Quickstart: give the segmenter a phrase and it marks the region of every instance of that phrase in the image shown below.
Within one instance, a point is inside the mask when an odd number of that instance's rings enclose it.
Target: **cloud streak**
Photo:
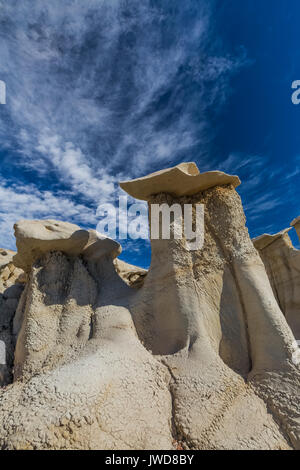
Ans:
[[[57,202],[62,199],[63,204],[57,204],[56,216],[67,218],[70,212],[64,212],[64,191],[71,195],[74,208],[84,207],[92,222],[92,213],[99,203],[116,200],[119,193],[117,180],[132,178],[186,160],[200,159],[204,165],[213,134],[207,112],[216,113],[230,92],[229,79],[247,60],[242,53],[238,58],[225,52],[213,29],[213,2],[201,1],[170,2],[154,0],[88,0],[84,2],[78,0],[24,1],[0,1],[1,15],[0,42],[0,78],[7,83],[7,105],[1,108],[0,121],[0,149],[8,155],[10,173],[1,172],[5,184],[16,184],[16,173],[21,180],[26,198],[32,190],[33,198],[41,196],[45,203],[45,188]],[[2,211],[3,220],[26,215],[37,217],[48,211],[34,209],[34,204],[28,212],[21,202],[20,210],[12,209],[9,216]]]

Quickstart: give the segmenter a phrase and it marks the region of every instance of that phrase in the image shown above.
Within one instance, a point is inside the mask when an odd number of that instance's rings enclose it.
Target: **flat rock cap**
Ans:
[[[253,239],[252,240],[253,243],[256,249],[261,250],[263,249],[272,243],[276,240],[282,237],[292,229],[292,227],[289,227],[277,233],[272,235],[270,234],[263,234]]]
[[[50,220],[22,220],[14,225],[17,249],[17,253],[13,258],[14,265],[27,271],[31,268],[32,264],[46,252],[55,251],[60,251],[66,254],[74,256],[82,255],[88,259],[98,259],[105,255],[108,255],[114,258],[121,252],[121,247],[119,243],[102,235],[94,230],[83,230],[79,226],[65,222]]]
[[[220,171],[210,171],[201,174],[197,166],[194,162],[182,163],[174,167],[162,170],[134,180],[119,182],[121,188],[134,198],[144,200],[149,200],[151,196],[160,193],[168,193],[175,196],[181,196],[197,194],[199,192],[217,186],[231,184],[236,187],[240,184],[240,180],[238,176],[230,175]]]

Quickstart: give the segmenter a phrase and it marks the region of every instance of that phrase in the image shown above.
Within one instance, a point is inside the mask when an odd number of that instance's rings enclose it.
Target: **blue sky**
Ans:
[[[244,204],[250,236],[256,236],[265,232],[274,233],[288,226],[291,220],[299,214],[300,136],[299,129],[300,107],[291,103],[291,82],[300,79],[299,23],[300,5],[297,0],[184,0],[64,0],[21,0],[0,0],[0,79],[6,81],[8,102],[0,107],[0,247],[14,248],[13,223],[22,218],[54,218],[72,222],[86,228],[96,228],[98,220],[96,209],[99,204],[115,201],[120,193],[117,181],[133,178],[185,161],[195,161],[201,171],[220,169],[240,176],[243,185],[238,189]],[[145,267],[150,261],[150,243],[143,241],[123,242],[123,259]]]

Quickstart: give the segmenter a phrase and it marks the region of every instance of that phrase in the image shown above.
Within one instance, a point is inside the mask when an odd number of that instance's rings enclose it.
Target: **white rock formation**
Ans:
[[[263,264],[249,237],[240,198],[234,188],[239,184],[238,178],[217,171],[200,174],[195,164],[189,163],[120,185],[129,193],[150,203],[205,204],[205,242],[203,248],[189,252],[185,239],[151,240],[152,258],[148,273],[114,259],[121,250],[117,242],[68,224],[52,221],[21,222],[15,225],[18,251],[13,261],[28,272],[28,281],[15,314],[13,334],[17,336],[14,364],[14,383],[0,390],[0,449],[164,449],[180,448],[195,449],[281,449],[300,448],[299,367],[293,363],[293,335],[275,298]]]
[[[298,377],[292,361],[293,336],[276,302],[262,262],[252,244],[245,226],[245,219],[240,199],[233,185],[222,186],[222,177],[218,186],[208,189],[204,173],[202,177],[204,192],[197,186],[198,193],[191,197],[175,198],[163,193],[155,197],[144,196],[151,203],[193,203],[205,204],[205,243],[203,249],[195,252],[187,252],[185,240],[151,240],[152,260],[148,275],[131,308],[139,336],[152,353],[167,356],[162,360],[170,369],[173,379],[171,383],[175,406],[174,418],[179,440],[191,447],[208,448],[276,447],[278,443],[264,436],[265,427],[264,422],[270,419],[266,410],[259,413],[266,418],[258,419],[251,411],[264,406],[243,379],[248,377],[275,411],[274,415],[276,422],[284,405],[273,399],[281,386],[271,378],[279,370],[290,376]],[[290,405],[290,416],[299,415],[297,400],[299,388],[291,386],[289,391],[295,406]],[[299,445],[299,425],[292,420],[282,426],[289,427],[289,436],[297,436],[293,445]],[[135,188],[136,180],[126,184],[129,194],[137,194]],[[231,420],[232,434],[225,428]],[[186,180],[185,191],[191,193]],[[147,179],[156,179],[158,174],[154,174]],[[257,384],[264,384],[264,389]],[[218,436],[216,442],[213,436]]]
[[[56,251],[55,231],[52,231],[51,251],[43,254],[36,260],[29,223],[16,224],[16,234],[22,233],[21,240],[17,240],[19,246],[28,248],[18,254],[18,264],[27,267],[29,258],[34,262],[14,320],[14,333],[18,336],[15,353],[14,385],[0,391],[0,447],[7,449],[55,448],[60,449],[115,449],[172,448],[172,437],[170,428],[171,414],[171,399],[168,388],[169,375],[165,367],[144,348],[138,339],[127,304],[127,298],[137,289],[130,289],[115,271],[114,256],[121,250],[117,242],[93,235],[93,242],[82,246],[83,253],[75,255],[66,242],[63,247],[64,253]],[[88,240],[90,232],[82,231],[82,240]],[[41,220],[40,227],[42,233],[47,222]],[[73,236],[69,233],[71,249],[73,250]],[[34,222],[35,234],[39,232],[38,223]],[[61,239],[58,231],[58,244]]]
[[[254,245],[258,250],[264,264],[276,299],[281,309],[285,316],[287,321],[293,332],[296,339],[300,339],[300,251],[294,248],[288,233],[293,228],[291,227],[273,235],[265,234],[258,237],[253,240]]]
[[[97,252],[97,256],[102,256],[102,251],[107,249],[113,242],[106,237],[102,236],[94,230],[82,230],[79,226],[65,222],[50,220],[45,220],[41,221],[35,220],[23,220],[14,225],[15,231],[16,243],[18,251],[13,259],[14,265],[25,270],[30,270],[33,263],[45,253],[53,251],[60,251],[68,255],[77,256],[84,254],[91,257],[93,251]],[[120,245],[114,245],[115,251],[112,257],[116,257],[121,251]]]

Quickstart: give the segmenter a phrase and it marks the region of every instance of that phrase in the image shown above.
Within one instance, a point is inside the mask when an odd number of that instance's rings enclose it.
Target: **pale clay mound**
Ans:
[[[300,411],[299,407],[300,369],[293,363],[295,338],[273,292],[263,263],[248,234],[241,200],[234,188],[239,184],[238,178],[218,172],[200,174],[195,164],[189,163],[122,184],[130,195],[158,203],[203,203],[205,207],[205,243],[200,251],[187,251],[185,240],[151,240],[152,262],[148,272],[116,259],[122,248],[116,243],[92,231],[85,231],[71,224],[54,221],[21,221],[15,225],[18,254],[0,266],[0,277],[6,268],[14,272],[9,285],[17,289],[11,310],[7,305],[8,278],[4,281],[0,317],[0,339],[6,342],[11,359],[7,365],[0,390],[0,448],[9,449],[300,449]],[[175,193],[180,180],[180,194]]]

